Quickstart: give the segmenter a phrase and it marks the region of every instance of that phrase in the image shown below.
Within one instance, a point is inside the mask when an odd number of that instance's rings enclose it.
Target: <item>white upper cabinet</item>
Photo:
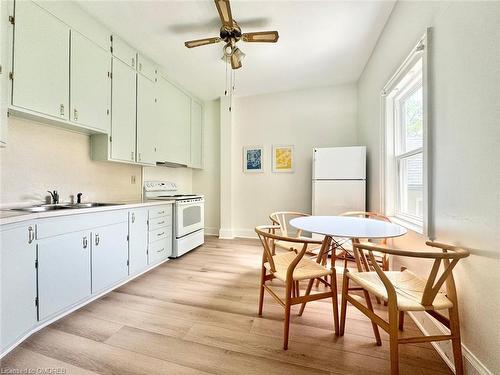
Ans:
[[[136,74],[135,70],[117,58],[113,58],[112,99],[111,149],[111,159],[123,161],[135,161],[136,136]]]
[[[8,73],[10,68],[9,59],[10,56],[9,51],[9,46],[11,46],[9,39],[11,39],[12,35],[9,31],[9,24],[6,19],[7,19],[9,13],[8,4],[6,1],[1,1],[0,4],[0,76],[0,147],[5,147],[7,140],[7,110],[9,102],[8,97]]]
[[[144,55],[138,54],[138,58],[137,71],[144,76],[153,81],[155,81],[157,76],[157,68],[155,64],[150,60],[145,57]]]
[[[15,9],[15,39],[13,75],[14,73],[12,104],[31,111],[65,120],[69,119],[69,45],[70,32],[69,27],[31,1],[17,1]]]
[[[191,161],[190,166],[194,168],[203,169],[203,110],[202,105],[198,102],[192,99],[191,102]]]
[[[126,64],[132,68],[136,69],[137,65],[137,51],[132,47],[121,39],[118,35],[111,35],[112,45],[112,50],[113,56],[119,59]]]
[[[156,165],[157,157],[158,132],[158,124],[156,90],[156,84],[138,73],[137,78],[137,156],[136,161],[143,164]]]
[[[105,133],[109,133],[111,120],[111,57],[110,53],[77,32],[72,30],[71,35],[71,106],[70,121]]]
[[[190,124],[191,98],[175,86],[163,78],[159,78],[159,89],[160,113],[159,118],[161,137],[161,145],[160,149],[161,157],[161,161],[176,163],[186,165],[190,164],[191,155],[190,154],[190,144],[191,128]]]

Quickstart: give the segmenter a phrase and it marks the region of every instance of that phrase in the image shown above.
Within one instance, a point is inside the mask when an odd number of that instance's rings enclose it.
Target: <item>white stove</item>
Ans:
[[[144,198],[148,200],[175,200],[174,209],[174,239],[172,257],[176,258],[196,248],[204,243],[204,198],[202,195],[190,194],[177,194],[178,187],[175,183],[166,181],[146,181],[144,184]]]

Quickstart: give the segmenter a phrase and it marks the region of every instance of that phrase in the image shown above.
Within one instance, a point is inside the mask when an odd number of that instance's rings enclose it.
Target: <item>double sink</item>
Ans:
[[[33,206],[14,209],[14,210],[19,211],[34,212],[32,213],[52,211],[56,210],[77,209],[110,206],[121,205],[116,203],[100,203],[95,202],[91,203],[63,204],[49,204]]]

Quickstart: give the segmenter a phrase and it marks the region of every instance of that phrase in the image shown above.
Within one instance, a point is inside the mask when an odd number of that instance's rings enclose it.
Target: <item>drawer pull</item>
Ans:
[[[163,249],[157,250],[157,253],[160,253],[164,251],[165,249],[166,248],[161,248]]]
[[[158,233],[157,236],[161,236],[165,234],[165,232],[160,232],[162,233]]]
[[[163,210],[161,211],[159,211],[158,214],[160,214],[160,215],[165,213],[165,211]]]
[[[86,249],[88,246],[88,241],[87,236],[84,236],[83,239],[83,249]]]
[[[30,244],[34,241],[35,237],[34,231],[32,226],[29,226],[28,229],[28,244]]]
[[[160,225],[165,223],[164,219],[163,221],[157,223],[157,225]]]

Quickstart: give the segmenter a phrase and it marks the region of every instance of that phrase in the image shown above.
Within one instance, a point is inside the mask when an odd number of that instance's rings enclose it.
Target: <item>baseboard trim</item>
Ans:
[[[220,239],[234,239],[233,229],[220,228],[219,232],[218,234]]]
[[[494,375],[466,346],[462,344],[462,351],[464,362],[464,372],[468,375]],[[429,335],[433,334],[425,327],[431,325],[433,330],[435,329],[444,334],[450,334],[450,331],[444,326],[424,312],[419,312],[419,317],[413,312],[408,312],[408,314],[415,323],[421,332],[425,335]],[[451,343],[449,346],[443,343],[450,343],[447,341],[442,341],[440,342],[431,342],[431,344],[435,349],[451,370],[455,373],[455,369],[453,359],[453,354],[451,350]]]
[[[233,233],[234,237],[241,238],[257,239],[258,237],[254,229],[233,229]]]
[[[215,227],[204,227],[205,235],[216,236],[220,235],[219,234],[219,229]]]

